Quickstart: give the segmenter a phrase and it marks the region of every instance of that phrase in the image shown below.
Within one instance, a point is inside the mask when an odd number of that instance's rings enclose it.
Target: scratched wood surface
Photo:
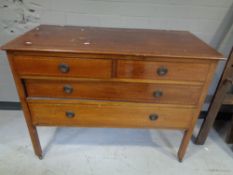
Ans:
[[[110,54],[135,55],[148,56],[165,56],[174,57],[203,58],[218,59],[223,56],[189,32],[185,31],[171,31],[161,30],[139,29],[128,29],[106,28],[90,27],[64,26],[66,27],[61,26],[41,25],[12,41],[2,47],[3,50],[34,51],[45,51],[60,52],[83,53]]]

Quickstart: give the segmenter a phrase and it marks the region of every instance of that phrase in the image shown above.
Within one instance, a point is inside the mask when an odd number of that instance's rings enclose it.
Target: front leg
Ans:
[[[178,159],[181,163],[182,162],[186,151],[190,140],[192,136],[192,133],[193,129],[188,129],[184,131],[184,136],[183,136],[181,144],[179,148],[178,155]]]

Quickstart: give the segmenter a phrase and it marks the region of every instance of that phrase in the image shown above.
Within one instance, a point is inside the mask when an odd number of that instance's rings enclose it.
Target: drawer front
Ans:
[[[51,125],[80,126],[107,127],[128,127],[151,128],[155,127],[172,128],[188,128],[193,115],[194,109],[190,108],[182,108],[160,107],[142,105],[134,104],[128,105],[124,103],[91,103],[61,104],[49,103],[51,104],[41,103],[34,103],[29,103],[30,110],[32,117],[33,124],[38,125]]]
[[[119,60],[117,64],[117,77],[120,78],[126,78],[143,79],[164,80],[170,80],[191,81],[205,81],[208,72],[209,66],[208,64],[198,63],[186,63],[164,62],[159,62],[141,61],[123,60]]]
[[[25,56],[16,56],[13,63],[17,73],[20,75],[28,75],[47,76],[51,76],[74,77],[78,77],[99,78],[109,78],[111,75],[111,64],[112,66],[111,60],[93,59],[68,58],[53,57]]]
[[[187,85],[160,84],[140,83],[113,82],[105,81],[62,81],[40,80],[27,80],[25,81],[28,97],[40,97],[63,98],[76,98],[87,99],[110,100],[126,101],[137,102],[148,102],[168,104],[178,104],[195,105],[198,101],[200,94],[201,90],[201,86]]]

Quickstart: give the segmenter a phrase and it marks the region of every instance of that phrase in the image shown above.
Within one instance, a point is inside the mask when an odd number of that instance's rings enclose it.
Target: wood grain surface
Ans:
[[[205,81],[207,72],[208,74],[209,64],[197,63],[189,63],[185,62],[181,63],[169,62],[158,62],[144,61],[124,60],[121,60],[117,61],[117,71],[116,75],[118,78],[122,78],[143,79],[150,79],[163,80],[192,81]],[[167,73],[164,75],[159,75],[157,71],[162,68],[163,68],[167,69]]]
[[[74,58],[56,57],[52,57],[32,56],[16,56],[14,59],[13,63],[18,74],[22,76],[23,75],[51,76],[68,77],[79,77],[100,78],[110,78],[111,76],[111,68],[112,64],[111,60],[95,59],[84,59]],[[69,70],[68,72],[62,72],[59,67],[59,66],[63,64],[64,64],[68,66]]]
[[[78,53],[106,54],[135,55],[147,56],[176,57],[210,59],[218,59],[222,57],[222,55],[192,34],[186,31],[157,30],[145,29],[133,29],[89,27],[65,26],[41,25],[3,46],[1,48],[5,50],[24,51],[42,51],[55,52]]]
[[[174,108],[164,107],[148,106],[135,104],[127,105],[123,103],[112,103],[114,102],[104,103],[99,102],[97,103],[77,103],[73,104],[51,103],[47,103],[29,102],[29,106],[32,114],[32,119],[34,124],[39,125],[51,125],[74,126],[111,127],[127,127],[154,128],[158,127],[169,128],[174,128],[183,129],[188,127],[190,123],[194,109],[190,108]],[[158,120],[151,121],[149,117],[152,114],[158,114]],[[66,112],[74,112],[74,117],[69,119],[66,115]]]
[[[64,81],[42,80],[25,80],[25,84],[27,92],[28,97],[39,97],[62,98],[75,98],[88,99],[111,100],[139,102],[161,103],[166,104],[179,104],[196,105],[199,99],[199,95],[203,86],[187,85],[161,84],[149,83],[131,83],[121,82],[99,81]]]

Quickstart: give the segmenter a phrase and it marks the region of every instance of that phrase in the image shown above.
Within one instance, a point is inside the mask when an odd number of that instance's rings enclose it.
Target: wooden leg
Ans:
[[[184,135],[182,139],[182,140],[178,153],[178,159],[181,163],[183,159],[188,146],[190,140],[192,136],[192,133],[193,129],[189,129],[184,131]]]
[[[42,159],[42,151],[38,135],[36,126],[34,125],[33,124],[31,118],[29,109],[25,101],[23,100],[21,100],[21,103],[24,114],[25,120],[27,124],[28,129],[30,136],[34,151],[34,153],[39,157],[37,158]]]
[[[28,128],[31,139],[32,144],[34,149],[34,153],[38,156],[39,159],[42,159],[42,151],[41,146],[39,140],[38,134],[37,131],[36,126],[31,126],[33,125],[28,124]]]

